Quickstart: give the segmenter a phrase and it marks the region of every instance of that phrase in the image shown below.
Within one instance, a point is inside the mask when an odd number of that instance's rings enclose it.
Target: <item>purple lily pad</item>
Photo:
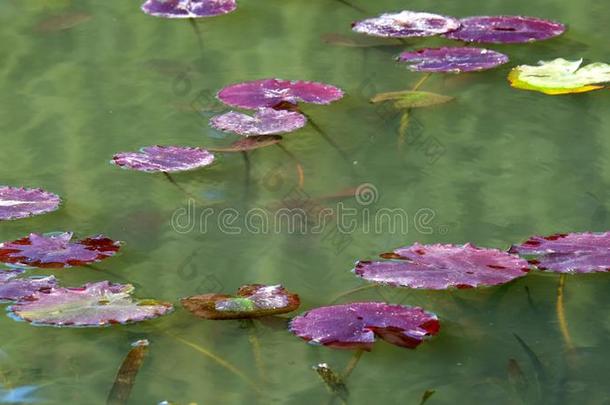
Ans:
[[[76,288],[55,288],[48,292],[36,292],[29,298],[10,307],[9,312],[19,319],[38,325],[44,325],[68,327],[99,327],[114,324],[122,324],[143,321],[161,316],[169,312],[173,309],[171,304],[152,300],[136,300],[131,297],[134,288],[130,285],[114,284],[107,281],[95,282]]]
[[[122,152],[114,155],[111,163],[123,168],[146,172],[164,172],[171,173],[192,170],[211,165],[214,160],[214,155],[207,150],[196,147],[166,146],[155,145],[142,148],[140,152]]]
[[[547,236],[534,236],[520,245],[511,247],[510,252],[519,254],[536,256],[536,259],[529,260],[531,264],[535,265],[538,269],[552,272],[565,273],[585,273],[610,271],[610,232],[604,233],[581,233],[559,234]]]
[[[453,287],[458,288],[470,288],[503,284],[526,275],[529,269],[527,261],[516,256],[496,249],[484,249],[468,244],[462,246],[437,244],[433,245],[421,245],[417,243],[409,247],[397,249],[390,253],[381,254],[382,258],[394,260],[371,262],[373,261],[358,261],[354,270],[355,274],[369,281],[384,284],[414,288],[442,290]]]
[[[0,244],[0,262],[18,265],[45,268],[66,268],[74,266],[80,266],[99,261],[115,255],[119,251],[121,243],[101,235],[84,239],[79,241],[71,242],[73,235],[70,231],[62,233],[41,235],[33,233],[27,237],[11,242],[4,242]]]
[[[216,16],[229,13],[236,10],[237,6],[235,0],[147,0],[141,7],[142,11],[151,16],[167,18],[195,18]]]
[[[398,61],[408,63],[408,68],[413,71],[428,72],[443,72],[454,73],[487,70],[508,62],[509,58],[503,54],[492,50],[469,47],[446,47],[442,48],[428,48],[405,52],[400,55]]]
[[[515,16],[476,16],[465,18],[460,20],[461,28],[443,35],[447,38],[469,42],[488,43],[522,43],[548,39],[562,34],[565,30],[565,26],[560,23],[548,20],[531,17]]]
[[[300,304],[299,296],[286,290],[280,285],[269,286],[258,284],[251,284],[240,287],[235,296],[224,294],[207,294],[185,298],[181,300],[183,306],[189,311],[200,318],[216,320],[255,318],[286,313],[296,310]]]
[[[344,96],[342,90],[334,86],[322,83],[305,81],[293,81],[277,79],[264,79],[231,85],[224,88],[219,92],[217,96],[219,100],[228,105],[235,107],[249,109],[267,108],[286,109],[296,106],[298,102],[302,102],[318,104],[329,104],[334,101],[341,99]]]
[[[12,301],[21,300],[29,297],[36,292],[41,291],[46,292],[55,287],[57,283],[54,276],[42,277],[18,278],[23,272],[20,270],[11,270],[7,271],[0,271],[0,301]]]
[[[422,37],[443,34],[457,29],[461,26],[459,20],[453,18],[440,15],[423,12],[403,11],[398,13],[389,13],[383,14],[377,17],[358,21],[352,24],[352,30],[356,32],[374,36],[403,38],[410,37]]]
[[[282,110],[277,110],[270,108],[261,108],[252,116],[232,111],[218,116],[212,117],[210,121],[211,126],[219,130],[226,132],[232,132],[243,136],[262,135],[268,135],[293,132],[301,128],[306,125],[307,121],[306,117],[298,112]]]
[[[33,189],[19,188],[4,186],[0,186],[0,220],[11,220],[24,218],[54,211],[59,208],[61,201],[58,195],[39,189]]]
[[[308,342],[341,349],[359,349],[370,350],[375,340],[375,335],[393,345],[409,348],[414,348],[421,344],[426,337],[437,334],[441,328],[437,316],[418,307],[410,307],[379,302],[359,302],[354,303],[317,308],[307,312],[293,319],[290,324],[290,331]]]

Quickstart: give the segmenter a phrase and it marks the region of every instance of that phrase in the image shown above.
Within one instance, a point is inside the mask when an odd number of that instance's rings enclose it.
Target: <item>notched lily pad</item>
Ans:
[[[470,244],[462,245],[421,245],[417,243],[412,246],[398,249],[381,255],[387,261],[358,261],[354,270],[356,275],[368,281],[383,284],[413,288],[441,290],[451,288],[471,288],[504,284],[527,274],[529,266],[527,261],[516,256],[499,250],[479,248]]]
[[[237,6],[235,0],[147,0],[141,7],[142,11],[151,16],[167,18],[195,18],[216,16],[229,13],[236,10]]]
[[[74,266],[81,266],[102,260],[115,255],[119,250],[122,243],[110,239],[102,235],[95,236],[72,242],[73,233],[69,232],[52,234],[37,234],[33,233],[26,237],[10,242],[4,242],[0,244],[0,262],[23,266],[27,266],[43,268],[66,268]]]
[[[146,172],[163,172],[170,173],[186,171],[197,169],[210,165],[214,162],[215,156],[207,150],[196,147],[168,146],[162,146],[156,145],[142,148],[140,152],[122,152],[115,155],[111,163],[122,168]]]
[[[610,232],[604,233],[580,233],[558,234],[547,236],[534,236],[520,245],[512,246],[509,252],[536,257],[529,262],[541,270],[562,273],[581,273],[604,272],[610,271]]]
[[[280,285],[269,286],[258,284],[250,284],[240,287],[235,296],[224,294],[207,294],[185,298],[181,300],[182,304],[188,311],[201,318],[215,320],[255,318],[286,313],[296,310],[300,304],[299,296],[286,290]]]
[[[402,53],[397,59],[401,62],[405,62],[410,70],[422,72],[435,72],[456,73],[487,70],[508,62],[508,57],[501,53],[486,49],[470,47],[446,47],[442,48],[426,48]]]
[[[581,67],[582,59],[575,61],[571,61],[560,58],[550,61],[540,61],[538,66],[521,65],[513,68],[509,74],[508,79],[512,87],[527,90],[538,91],[546,94],[553,95],[587,92],[605,87],[603,84],[610,82],[610,65],[603,63],[592,63],[585,66]]]
[[[36,292],[41,291],[46,292],[55,287],[57,283],[54,276],[40,277],[20,278],[23,272],[19,270],[10,270],[4,271],[0,270],[0,301],[15,301],[24,299],[29,297]]]
[[[138,300],[131,297],[134,288],[130,285],[114,284],[107,281],[95,282],[76,288],[56,288],[47,293],[39,292],[35,293],[28,299],[9,307],[9,313],[15,317],[33,324],[63,327],[100,327],[115,324],[133,323],[155,318],[166,314],[172,310],[172,304],[150,300]]]
[[[412,307],[376,302],[357,302],[347,304],[316,308],[294,318],[290,325],[291,332],[310,343],[344,349],[358,349],[371,350],[376,336],[394,345],[413,349],[423,342],[425,338],[439,333],[440,325],[437,316],[418,307]]]
[[[60,197],[54,194],[41,189],[32,189],[4,186],[0,186],[0,221],[5,220],[14,220],[42,214],[54,211],[59,208],[61,201]]]
[[[306,117],[298,112],[282,110],[277,110],[270,108],[261,108],[252,116],[233,111],[214,117],[210,120],[210,125],[216,129],[226,132],[232,132],[243,136],[262,135],[269,135],[293,132],[301,128],[306,125],[307,121]]]
[[[518,16],[476,16],[460,19],[461,26],[456,30],[443,35],[447,38],[469,42],[488,43],[521,43],[530,42],[548,39],[562,34],[565,30],[565,26],[560,23],[539,18]]]
[[[283,138],[279,135],[262,135],[258,136],[249,136],[243,139],[241,139],[235,142],[228,147],[224,148],[208,148],[215,152],[223,152],[227,153],[238,152],[245,152],[262,148],[270,146],[277,144],[281,142]]]
[[[453,18],[440,15],[423,12],[403,11],[398,13],[389,13],[383,14],[375,18],[371,18],[356,22],[352,24],[352,29],[356,32],[374,36],[402,38],[411,37],[420,37],[431,36],[446,33],[460,28],[460,22]]]
[[[286,109],[285,106],[294,106],[301,102],[319,104],[329,104],[343,97],[343,91],[337,87],[327,84],[317,82],[303,81],[293,81],[278,79],[264,79],[230,85],[224,88],[217,94],[218,99],[225,104],[235,107],[248,109],[269,108],[276,108]]]
[[[401,109],[426,107],[446,103],[454,99],[454,97],[423,91],[413,91],[407,90],[405,91],[400,91],[381,93],[377,94],[370,100],[372,103],[376,103],[390,101],[394,102],[395,107]]]

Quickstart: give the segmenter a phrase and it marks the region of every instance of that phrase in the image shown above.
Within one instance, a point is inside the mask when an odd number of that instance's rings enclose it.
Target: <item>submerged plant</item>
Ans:
[[[558,58],[551,61],[540,61],[537,66],[523,65],[518,66],[512,69],[508,75],[508,79],[512,87],[527,90],[537,91],[550,95],[556,95],[587,92],[604,88],[606,83],[610,83],[610,65],[603,63],[592,63],[581,67],[582,59],[574,61]]]
[[[0,186],[0,221],[5,220],[11,220],[25,218],[50,212],[57,210],[61,203],[61,199],[57,195],[41,189],[32,189],[4,186]]]
[[[36,292],[29,298],[21,301],[9,307],[9,313],[18,319],[37,325],[68,327],[97,327],[138,322],[159,317],[170,312],[173,308],[171,304],[148,299],[144,300],[137,300],[131,297],[134,287],[128,284],[113,284],[108,281],[95,282],[76,288],[54,288],[47,292]]]
[[[72,242],[73,233],[69,232],[60,233],[38,234],[33,233],[26,237],[10,242],[0,243],[0,262],[23,266],[45,268],[66,268],[74,266],[81,266],[106,259],[115,255],[121,247],[121,243],[100,235]]]
[[[489,43],[524,43],[548,39],[561,35],[565,30],[565,26],[557,22],[533,17],[517,16],[475,16],[459,19],[460,27],[453,31],[443,34],[446,38],[468,42]]]

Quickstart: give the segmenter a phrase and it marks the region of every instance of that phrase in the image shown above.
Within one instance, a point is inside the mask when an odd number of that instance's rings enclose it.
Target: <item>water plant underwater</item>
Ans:
[[[0,261],[8,266],[0,272],[0,300],[11,302],[7,312],[15,318],[37,325],[63,327],[97,327],[144,321],[166,315],[174,309],[171,303],[133,298],[134,286],[106,281],[88,283],[78,287],[62,287],[53,275],[41,277],[23,277],[29,268],[58,269],[87,265],[108,259],[118,253],[122,243],[101,235],[74,241],[72,232],[31,234],[20,239],[0,243]],[[453,288],[464,289],[506,284],[535,270],[560,273],[557,309],[561,332],[569,349],[574,347],[563,309],[562,294],[567,274],[610,271],[610,236],[609,232],[560,234],[543,237],[535,236],[507,251],[466,245],[411,245],[382,254],[380,261],[360,260],[353,270],[356,276],[373,283],[405,288],[445,290]],[[174,184],[187,193],[169,174],[209,167],[215,160],[215,153],[242,152],[246,157],[248,151],[272,145],[281,146],[282,134],[293,132],[314,121],[299,109],[298,102],[328,104],[343,97],[343,91],[335,86],[315,82],[264,79],[227,86],[218,93],[218,98],[229,106],[254,111],[253,116],[233,111],[211,118],[210,126],[245,137],[225,148],[209,148],[178,146],[148,146],[137,152],[120,152],[113,157],[112,163],[122,168],[151,173],[162,173]],[[376,337],[396,346],[414,349],[426,339],[440,333],[439,317],[423,308],[368,301],[313,308],[292,319],[288,330],[313,345],[356,350],[354,360],[340,377],[324,364],[315,368],[337,395],[344,388],[344,380],[353,370],[363,350],[371,350]],[[487,16],[458,19],[426,13],[405,11],[356,22],[353,31],[381,37],[405,38],[441,35],[448,39],[477,43],[524,43],[552,38],[563,33],[566,28],[560,23],[528,17]],[[373,102],[392,101],[397,108],[407,110],[445,103],[453,98],[418,90],[431,72],[456,73],[486,70],[508,63],[508,56],[492,50],[460,46],[406,51],[397,58],[411,70],[428,74],[410,90],[385,93],[375,96]],[[281,287],[255,284],[241,287],[236,295],[208,294],[183,298],[182,306],[203,319],[245,319],[283,314],[296,310],[300,304],[298,296]],[[610,79],[610,65],[595,63],[580,67],[583,60],[571,61],[559,58],[536,66],[521,65],[512,69],[509,75],[510,86],[552,95],[584,92],[603,88]],[[2,186],[0,190],[0,221],[16,220],[52,212],[60,208],[61,198],[49,191]],[[233,0],[149,0],[141,7],[146,14],[168,18],[192,18],[225,14],[237,9]],[[126,360],[124,373],[134,377],[125,386],[115,385],[109,399],[110,403],[124,403],[149,343],[138,340]]]

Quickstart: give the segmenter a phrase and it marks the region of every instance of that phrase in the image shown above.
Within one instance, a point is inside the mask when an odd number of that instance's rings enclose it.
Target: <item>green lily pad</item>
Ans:
[[[413,91],[407,90],[405,91],[400,91],[381,93],[376,95],[370,100],[372,103],[376,103],[388,101],[393,101],[396,108],[402,109],[426,107],[446,103],[454,99],[454,97],[423,91]]]
[[[537,91],[551,95],[578,93],[586,92],[599,89],[604,88],[604,84],[610,82],[610,65],[603,63],[592,63],[582,67],[581,68],[582,60],[571,61],[561,58],[550,61],[540,61],[538,66],[522,65],[513,68],[509,74],[508,79],[512,87],[527,90]]]

